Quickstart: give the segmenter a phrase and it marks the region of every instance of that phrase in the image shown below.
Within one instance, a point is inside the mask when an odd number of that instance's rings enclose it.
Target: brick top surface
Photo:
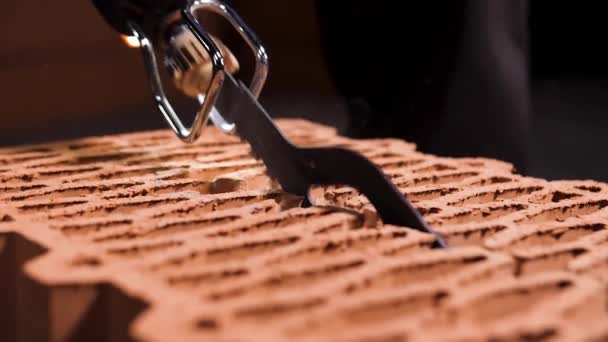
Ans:
[[[11,318],[0,326],[2,340],[37,338],[64,340],[70,338],[119,340],[125,338],[148,341],[181,341],[300,340],[304,341],[499,340],[608,340],[608,184],[587,180],[553,181],[519,176],[508,163],[484,158],[446,158],[420,153],[413,144],[393,139],[353,140],[338,136],[333,129],[306,121],[278,120],[279,125],[295,143],[308,146],[339,145],[359,151],[378,164],[452,247],[445,250],[431,249],[432,237],[409,228],[383,225],[366,199],[353,189],[339,185],[314,189],[316,208],[300,208],[300,199],[285,193],[265,173],[264,165],[250,156],[248,144],[210,128],[196,144],[182,144],[168,130],[99,137],[34,146],[0,149],[0,275],[7,280],[0,288],[0,303]]]

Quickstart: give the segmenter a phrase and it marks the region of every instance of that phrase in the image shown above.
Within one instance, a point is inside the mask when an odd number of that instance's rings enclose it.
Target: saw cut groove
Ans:
[[[338,135],[335,129],[301,120],[276,120],[286,135],[301,146],[339,146],[356,150],[376,163],[451,246],[447,249],[435,249],[433,236],[405,227],[384,225],[364,195],[340,184],[314,188],[311,193],[317,207],[301,208],[302,198],[285,193],[240,138],[209,128],[196,143],[184,144],[167,130],[84,138],[79,140],[0,149],[0,276],[0,301],[7,319],[0,322],[0,340],[131,339],[145,341],[285,341],[407,341],[416,340],[459,341],[515,340],[554,341],[603,341],[608,335],[608,184],[587,180],[547,180],[520,176],[509,163],[485,158],[448,158],[425,154],[412,144],[395,139],[354,140]]]

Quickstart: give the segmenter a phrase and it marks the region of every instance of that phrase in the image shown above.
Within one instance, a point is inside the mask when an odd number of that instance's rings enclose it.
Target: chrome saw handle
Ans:
[[[156,105],[171,128],[182,141],[191,142],[198,140],[210,117],[218,128],[228,133],[234,133],[234,123],[228,121],[214,108],[215,102],[222,86],[226,71],[224,57],[217,45],[196,17],[196,13],[200,11],[211,11],[225,18],[240,35],[251,49],[255,58],[255,69],[249,88],[256,97],[260,94],[267,78],[268,68],[268,56],[265,49],[255,34],[238,15],[235,11],[221,1],[215,0],[191,0],[179,11],[167,15],[164,28],[179,26],[183,30],[188,30],[194,37],[193,47],[197,53],[190,54],[181,47],[175,47],[171,50],[174,54],[174,62],[169,65],[173,71],[177,69],[182,73],[196,67],[196,63],[201,61],[193,59],[193,55],[207,54],[212,67],[211,78],[206,90],[198,96],[200,107],[190,128],[185,126],[166,95],[161,80],[153,41],[149,39],[144,30],[135,21],[127,20],[127,26],[131,35],[137,38],[142,52],[145,68]],[[174,44],[170,36],[167,44]],[[161,35],[167,35],[165,30]]]
[[[251,93],[258,97],[260,94],[266,81],[268,70],[268,55],[262,43],[255,33],[233,9],[219,0],[190,0],[186,8],[182,10],[182,14],[188,25],[193,32],[200,35],[199,40],[202,43],[200,39],[206,33],[195,16],[195,13],[202,10],[208,10],[220,15],[227,20],[240,35],[252,51],[255,58],[255,67],[253,76],[249,86]]]

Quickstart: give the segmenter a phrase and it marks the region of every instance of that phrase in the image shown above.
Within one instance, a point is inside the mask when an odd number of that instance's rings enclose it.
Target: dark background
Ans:
[[[601,4],[588,1],[577,2],[567,1],[555,1],[548,3],[530,1],[531,8],[530,19],[532,94],[533,101],[531,155],[531,171],[534,175],[551,178],[590,178],[608,181],[608,156],[605,155],[608,100],[608,53],[602,41],[608,29],[605,20],[601,18]]]
[[[88,0],[35,2],[5,1],[1,2],[0,39],[0,91],[3,103],[0,125],[0,145],[27,144],[97,134],[105,134],[167,127],[153,105],[138,50],[126,48],[111,29],[102,20]],[[530,143],[530,175],[552,179],[563,178],[594,179],[608,181],[608,157],[603,154],[605,131],[608,127],[608,117],[604,114],[608,106],[608,54],[604,48],[606,32],[601,3],[563,1],[531,2],[529,6],[530,68],[532,104],[532,139]],[[345,107],[332,86],[319,44],[319,31],[312,1],[299,0],[285,1],[260,0],[238,2],[239,12],[262,39],[270,52],[271,64],[269,79],[261,100],[274,116],[301,116],[342,128],[346,125]]]

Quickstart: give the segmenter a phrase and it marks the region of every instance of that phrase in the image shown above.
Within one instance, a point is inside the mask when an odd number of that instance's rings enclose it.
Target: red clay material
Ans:
[[[431,249],[433,237],[408,228],[383,225],[366,199],[352,189],[337,185],[313,190],[318,207],[299,209],[300,199],[283,192],[264,172],[264,165],[250,157],[248,144],[210,128],[197,144],[182,144],[168,130],[100,137],[42,145],[0,149],[0,339],[8,341],[50,340],[237,341],[243,340],[336,341],[395,341],[418,340],[459,341],[511,340],[600,341],[608,339],[608,185],[592,181],[549,181],[518,176],[508,163],[480,158],[443,158],[418,152],[414,145],[393,139],[353,140],[338,136],[333,129],[304,121],[286,120],[278,122],[291,140],[302,145],[340,145],[360,151],[380,166],[452,247],[447,250]]]

